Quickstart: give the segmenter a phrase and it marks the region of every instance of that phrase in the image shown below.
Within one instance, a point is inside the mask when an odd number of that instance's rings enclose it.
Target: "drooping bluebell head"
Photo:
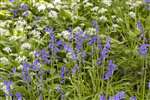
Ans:
[[[115,96],[109,98],[109,100],[124,100],[125,98],[125,92],[123,91],[118,92]]]
[[[149,91],[150,89],[150,82],[149,80],[148,85]]]
[[[150,3],[150,0],[144,0],[145,3]]]
[[[17,100],[22,100],[22,96],[21,93],[17,92],[16,94]]]
[[[97,36],[93,36],[92,39],[87,43],[90,45],[92,45],[97,42]]]
[[[96,32],[99,32],[99,26],[96,20],[94,20],[92,21],[92,25],[96,30]]]
[[[97,63],[98,64],[102,64],[102,61],[107,57],[109,52],[110,52],[110,50],[111,44],[110,46],[111,38],[109,37],[107,37],[105,46],[104,47],[100,53],[100,58],[98,58]]]
[[[13,69],[12,67],[12,72],[15,73],[16,73],[16,67],[14,67]]]
[[[28,10],[28,5],[23,3],[20,5],[20,8],[23,10]]]
[[[106,97],[104,95],[100,95],[100,99],[98,100],[106,100]]]
[[[144,44],[140,45],[139,49],[139,53],[144,56],[146,56],[148,52],[148,47],[150,47],[150,44]]]
[[[72,69],[72,73],[73,75],[79,70],[79,66],[76,64]]]
[[[132,96],[131,98],[130,96],[130,100],[137,100],[136,96]]]
[[[9,0],[10,2],[14,2],[16,0]]]
[[[104,74],[103,78],[104,80],[108,80],[113,74],[116,69],[116,65],[114,64],[113,63],[111,59],[109,62],[108,69],[108,71]]]
[[[9,92],[10,92],[10,86],[11,86],[13,82],[11,81],[6,81],[5,79],[4,84],[6,87],[6,91]]]

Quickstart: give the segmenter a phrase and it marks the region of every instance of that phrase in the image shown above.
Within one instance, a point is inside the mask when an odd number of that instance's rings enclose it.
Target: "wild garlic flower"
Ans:
[[[21,49],[31,49],[31,44],[27,43],[23,43],[21,46]]]
[[[19,62],[19,63],[27,61],[27,58],[24,56],[17,56],[15,59],[15,61]]]
[[[98,10],[98,13],[103,14],[107,12],[108,10],[106,8],[102,8]]]
[[[0,59],[0,63],[5,64],[3,65],[8,65],[9,64],[9,60],[5,57],[1,57]]]
[[[46,9],[46,5],[45,2],[39,2],[37,3],[33,6],[37,7],[38,11],[41,12],[39,11],[44,11]]]
[[[0,36],[4,36],[9,35],[9,31],[7,29],[1,28],[0,29]]]
[[[7,40],[12,41],[16,41],[19,37],[15,35],[14,35],[8,38],[10,39]]]
[[[61,34],[63,37],[64,38],[68,40],[70,35],[70,31],[69,33],[66,29],[66,31],[61,32]]]
[[[92,8],[92,12],[93,11],[97,12],[99,8],[100,7],[96,6]]]
[[[34,35],[32,36],[39,39],[41,36],[40,37],[41,33],[40,32],[36,30],[32,30],[29,34],[30,34]]]
[[[86,29],[84,33],[90,35],[96,35],[96,29],[94,28],[89,28],[87,29]]]
[[[11,48],[10,47],[6,47],[2,49],[4,50],[4,51],[8,53],[12,52]]]
[[[112,0],[102,0],[102,3],[106,5],[107,6],[111,6],[112,4]]]
[[[131,18],[135,18],[136,17],[136,13],[131,11],[130,13],[129,11],[129,15]]]
[[[102,16],[98,19],[102,22],[106,22],[107,21],[107,17],[106,16]]]
[[[56,11],[52,10],[50,12],[49,10],[48,16],[53,18],[57,18],[58,14]]]

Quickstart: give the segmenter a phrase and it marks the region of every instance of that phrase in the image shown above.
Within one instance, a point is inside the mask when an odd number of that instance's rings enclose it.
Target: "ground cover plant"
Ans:
[[[0,100],[150,100],[150,21],[150,0],[0,0]]]

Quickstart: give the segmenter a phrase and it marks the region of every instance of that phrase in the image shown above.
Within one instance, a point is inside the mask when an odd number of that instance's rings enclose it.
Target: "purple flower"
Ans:
[[[22,14],[22,16],[26,16],[25,17],[29,15],[29,13],[30,12],[26,11]]]
[[[139,20],[137,23],[137,28],[139,29],[140,33],[141,33],[140,38],[143,38],[145,41],[144,30],[144,29],[141,22]]]
[[[50,63],[49,58],[48,60],[49,55],[46,51],[45,49],[42,49],[40,53],[41,53],[41,57],[44,62],[44,63],[49,64]]]
[[[22,74],[24,81],[30,81],[30,77],[29,72],[30,64],[29,64],[26,62],[24,62],[23,65]]]
[[[148,83],[148,87],[150,90],[150,80]]]
[[[14,67],[13,69],[12,67],[12,72],[15,73],[16,73],[16,67]]]
[[[32,68],[34,71],[37,70],[37,67],[39,63],[39,59],[35,59],[32,65]]]
[[[4,81],[4,85],[6,86],[6,91],[9,92],[10,92],[10,87],[13,82],[11,81]]]
[[[64,44],[64,48],[66,51],[67,52],[72,52],[74,50],[71,48],[72,47],[66,44]]]
[[[12,12],[14,17],[16,17],[18,12],[18,10],[14,10],[10,11]]]
[[[105,73],[103,78],[104,80],[108,80],[113,74],[116,69],[116,65],[112,63],[112,60],[110,60],[109,63],[108,71]]]
[[[111,48],[110,44],[111,40],[110,37],[107,37],[107,41],[105,46],[102,50],[100,54],[100,58],[98,58],[97,64],[102,64],[102,61],[107,57],[109,52],[110,52],[110,46]]]
[[[96,32],[99,32],[99,27],[97,23],[98,22],[94,20],[92,21],[92,25],[96,30]]]
[[[14,2],[16,0],[9,0],[10,2]]]
[[[62,78],[61,83],[64,83],[65,71],[65,67],[64,65],[61,69],[61,80]]]
[[[75,74],[78,69],[79,71],[79,68],[77,64],[72,68],[72,74],[74,75]]]
[[[21,93],[17,92],[16,94],[17,100],[22,100],[22,96]]]
[[[72,50],[71,55],[73,60],[77,60],[77,56]]]
[[[121,100],[125,98],[125,92],[123,91],[118,92],[115,96],[109,98],[109,100]]]
[[[60,41],[57,41],[56,45],[57,43],[57,46],[62,46],[63,45],[63,41],[62,40],[58,40]]]
[[[137,96],[134,96],[130,97],[130,100],[137,100],[136,97]]]
[[[77,32],[76,31],[75,38],[76,48],[79,53],[83,48],[83,46],[84,38],[81,36],[83,35],[83,31],[81,30]]]
[[[144,44],[140,45],[139,49],[139,53],[144,56],[147,55],[148,49],[148,48],[150,45],[150,44]]]
[[[92,45],[97,42],[97,36],[93,36],[92,39],[87,43],[90,45]]]
[[[150,3],[150,0],[144,0],[145,3]]]
[[[21,4],[20,6],[22,10],[28,10],[28,5],[26,4]]]
[[[100,99],[98,100],[106,100],[106,97],[104,95],[100,95]]]

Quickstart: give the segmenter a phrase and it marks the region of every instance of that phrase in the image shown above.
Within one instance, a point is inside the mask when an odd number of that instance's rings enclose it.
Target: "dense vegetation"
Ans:
[[[0,3],[0,100],[150,100],[150,50],[149,52],[150,44],[150,0],[75,0],[1,0]]]

